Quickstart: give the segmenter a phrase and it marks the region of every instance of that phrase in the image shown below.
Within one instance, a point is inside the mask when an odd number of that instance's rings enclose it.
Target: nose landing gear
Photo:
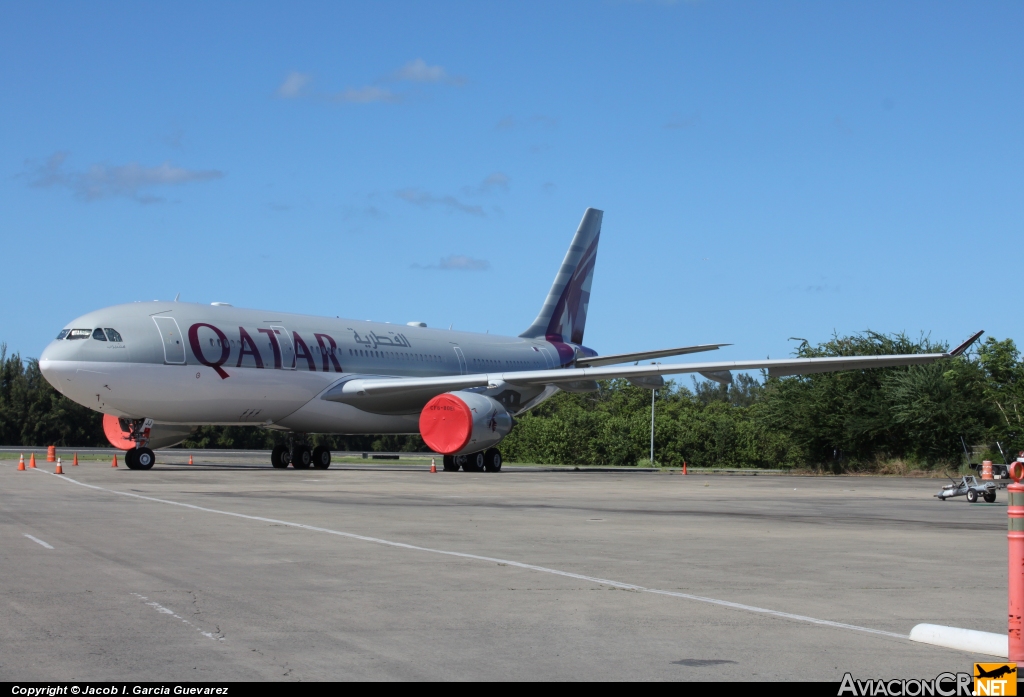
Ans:
[[[123,430],[127,421],[128,431],[127,438],[135,442],[135,447],[124,452],[124,461],[128,468],[134,470],[150,470],[155,463],[155,454],[148,446],[150,430],[153,424],[153,419],[143,419],[121,420]]]
[[[149,447],[137,447],[132,449],[125,451],[124,460],[128,468],[134,470],[148,470],[152,468],[155,462],[155,454]]]

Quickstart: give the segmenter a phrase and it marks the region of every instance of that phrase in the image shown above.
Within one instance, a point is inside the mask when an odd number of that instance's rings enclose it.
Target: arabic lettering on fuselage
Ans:
[[[388,346],[400,348],[411,348],[411,344],[404,334],[389,332],[391,336],[379,335],[372,331],[361,336],[358,332],[350,328],[348,329],[353,332],[353,342],[365,345],[371,349],[375,349],[379,346]]]
[[[313,350],[298,332],[290,332],[291,337],[277,329],[257,328],[253,333],[241,326],[234,330],[225,330],[208,323],[194,323],[189,327],[188,336],[189,344],[196,359],[199,363],[213,369],[223,380],[231,376],[224,368],[234,352],[237,357],[234,368],[246,367],[266,368],[258,339],[265,338],[263,350],[268,351],[267,358],[272,356],[274,369],[294,369],[302,365],[300,361],[304,360],[308,371],[317,372],[317,367],[314,352],[321,356],[320,368],[321,372],[343,372],[339,359],[341,352],[335,339],[327,333],[313,333]],[[227,331],[231,333],[238,339],[229,339]],[[293,353],[285,357],[285,351]]]

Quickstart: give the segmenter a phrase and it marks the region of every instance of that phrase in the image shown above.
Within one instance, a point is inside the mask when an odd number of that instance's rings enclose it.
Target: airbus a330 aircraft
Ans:
[[[403,325],[235,308],[226,303],[135,302],[91,312],[68,323],[38,361],[44,377],[66,397],[104,414],[104,430],[112,444],[126,450],[124,460],[131,469],[150,469],[155,461],[153,449],[181,443],[197,425],[254,425],[288,432],[290,445],[274,448],[271,464],[278,468],[328,468],[331,451],[306,445],[306,434],[421,434],[428,447],[442,454],[445,470],[500,471],[502,460],[497,446],[513,427],[514,418],[560,391],[585,392],[598,390],[597,380],[621,378],[651,390],[664,385],[663,375],[698,373],[712,380],[729,383],[732,370],[766,369],[773,376],[923,364],[961,354],[982,332],[949,353],[650,365],[637,365],[639,361],[713,350],[727,344],[711,344],[600,357],[583,343],[603,212],[587,209],[537,319],[516,338],[429,328],[419,321]]]

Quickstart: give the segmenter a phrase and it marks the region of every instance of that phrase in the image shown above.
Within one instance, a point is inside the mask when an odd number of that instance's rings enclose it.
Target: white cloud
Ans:
[[[397,91],[380,85],[390,82],[441,83],[452,85],[465,85],[465,78],[449,75],[442,66],[428,64],[421,57],[411,61],[392,73],[375,80],[373,84],[361,87],[351,88],[335,93],[311,90],[312,75],[295,71],[290,72],[274,93],[281,99],[299,99],[303,98],[325,100],[350,104],[397,103],[405,101],[413,92],[407,91]]]
[[[451,255],[440,260],[437,268],[445,270],[487,270],[490,266],[489,261],[476,259],[463,255]]]
[[[486,215],[482,207],[478,205],[468,205],[449,195],[437,196],[418,188],[408,188],[395,192],[397,197],[410,203],[424,208],[439,205],[451,212],[457,211],[482,217]]]
[[[491,267],[489,261],[477,259],[463,255],[451,255],[440,260],[438,264],[425,265],[413,264],[411,268],[445,270],[478,271],[488,270]]]
[[[124,196],[142,203],[155,203],[165,199],[146,192],[154,188],[165,186],[173,186],[222,178],[225,174],[218,170],[191,170],[174,166],[167,162],[156,166],[148,167],[136,163],[114,166],[96,164],[83,171],[65,171],[63,166],[68,156],[68,152],[56,152],[44,164],[33,167],[29,163],[30,186],[43,188],[61,186],[71,189],[77,196],[88,201],[117,196]]]
[[[510,178],[502,172],[494,172],[485,178],[481,186],[481,190],[486,192],[498,189],[505,191],[509,189]]]
[[[277,89],[276,94],[278,97],[287,99],[296,98],[302,96],[307,86],[311,83],[312,79],[311,75],[293,71],[287,75],[284,81]]]
[[[333,96],[333,100],[342,102],[363,104],[378,102],[384,102],[395,103],[403,100],[403,95],[395,93],[387,89],[374,86],[368,86],[356,89],[350,88]]]
[[[495,192],[496,191],[507,192],[509,188],[510,178],[505,174],[501,172],[493,172],[485,178],[478,187],[474,187],[468,186],[463,188],[463,193],[470,196],[481,195]]]
[[[404,81],[430,83],[443,82],[458,85],[464,84],[465,79],[461,77],[448,75],[440,65],[430,66],[421,58],[416,58],[403,66],[394,73],[394,79]]]

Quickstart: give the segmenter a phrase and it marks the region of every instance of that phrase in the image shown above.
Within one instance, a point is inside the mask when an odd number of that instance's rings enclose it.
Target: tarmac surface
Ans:
[[[907,641],[912,626],[923,621],[1000,633],[1006,628],[1006,493],[991,505],[932,499],[943,481],[862,477],[724,476],[612,471],[553,471],[508,467],[500,473],[429,473],[424,466],[340,465],[327,470],[273,470],[262,454],[198,458],[192,467],[182,455],[161,454],[150,472],[111,468],[108,459],[85,459],[73,468],[66,452],[63,477],[37,452],[38,470],[18,472],[16,456],[0,454],[0,680],[813,680],[840,680],[847,670],[856,678],[932,678],[944,671],[969,671],[976,655]]]

